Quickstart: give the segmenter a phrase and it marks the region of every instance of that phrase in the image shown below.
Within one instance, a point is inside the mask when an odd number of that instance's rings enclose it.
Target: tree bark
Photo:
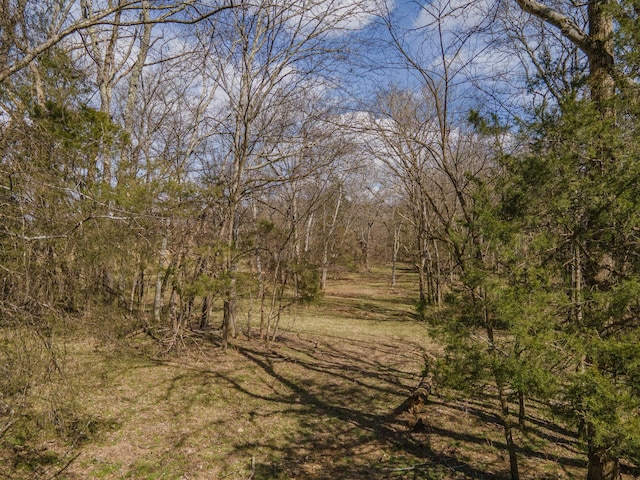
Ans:
[[[588,450],[588,465],[587,480],[621,480],[619,459],[616,457],[610,454],[606,448],[594,445],[590,443]]]
[[[614,93],[614,80],[612,76],[614,65],[613,19],[609,11],[610,0],[589,0],[588,5],[589,33],[590,39],[590,49],[587,53],[589,57],[591,95],[592,100],[600,105],[613,97]]]
[[[149,22],[150,18],[149,9],[150,5],[148,0],[142,0],[142,19],[145,23],[140,41],[139,52],[130,77],[123,117],[124,130],[128,137],[128,142],[123,146],[121,154],[122,169],[133,169],[134,155],[132,140],[134,133],[134,123],[135,103],[141,87],[141,78],[150,47],[153,24]]]
[[[209,320],[210,312],[211,296],[210,294],[206,294],[203,299],[202,309],[201,314],[199,326],[199,330],[207,330],[209,327]]]
[[[337,219],[341,205],[342,197],[342,187],[340,184],[336,204],[327,233],[324,239],[322,261],[321,274],[320,287],[322,291],[325,291],[329,262],[329,252],[331,241],[337,225]]]
[[[524,433],[526,429],[526,417],[525,396],[522,391],[518,391],[518,398],[519,410],[518,415],[519,425],[520,431]]]
[[[509,455],[511,480],[519,480],[519,471],[516,446],[512,434],[512,423],[509,417],[509,410],[503,385],[499,380],[497,383],[498,389],[499,401],[501,406],[503,427],[504,434],[507,445]]]
[[[163,284],[164,284],[166,269],[168,265],[167,239],[165,236],[162,240],[162,244],[160,252],[160,262],[156,280],[155,294],[154,299],[154,320],[157,324],[160,322],[161,312],[163,304],[162,299]]]
[[[521,9],[539,18],[545,22],[559,29],[564,37],[568,39],[588,56],[590,77],[591,97],[595,102],[600,103],[608,100],[613,96],[615,83],[613,77],[614,63],[613,20],[608,7],[612,0],[590,0],[587,5],[587,11],[589,32],[585,32],[569,17],[536,0],[516,0]]]
[[[513,430],[504,383],[499,372],[494,371],[494,378],[498,393],[498,399],[500,404],[504,435],[506,442],[509,456],[511,480],[519,480],[519,471],[516,445],[513,439],[512,430]],[[486,294],[482,289],[477,293],[477,297],[483,305],[482,310],[483,320],[488,339],[490,346],[490,351],[494,358],[498,355],[495,345],[494,331],[492,319],[486,305]]]
[[[397,261],[398,253],[400,246],[400,239],[402,224],[394,226],[394,234],[392,256],[392,263],[391,284],[392,288],[396,286],[396,279]]]

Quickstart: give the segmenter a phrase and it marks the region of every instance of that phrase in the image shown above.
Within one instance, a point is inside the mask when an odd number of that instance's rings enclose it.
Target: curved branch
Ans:
[[[515,0],[521,9],[558,28],[562,34],[584,52],[588,55],[592,54],[593,50],[589,36],[579,26],[574,20],[562,13],[549,7],[537,0]]]

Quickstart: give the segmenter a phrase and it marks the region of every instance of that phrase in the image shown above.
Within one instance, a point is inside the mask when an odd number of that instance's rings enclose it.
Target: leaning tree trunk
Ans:
[[[612,98],[615,92],[615,83],[613,75],[615,65],[614,50],[613,19],[611,6],[612,0],[588,0],[587,6],[588,26],[587,32],[572,19],[560,11],[552,8],[547,4],[538,0],[515,0],[521,9],[537,17],[558,29],[564,37],[568,39],[588,56],[589,62],[589,80],[592,100],[602,106],[605,113],[609,110],[605,102]]]

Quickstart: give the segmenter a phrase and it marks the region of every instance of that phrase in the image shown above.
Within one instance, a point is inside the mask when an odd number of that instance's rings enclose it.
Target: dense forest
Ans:
[[[435,0],[431,1],[325,0],[234,1],[196,0],[0,0],[0,439],[3,462],[20,455],[15,446],[30,443],[24,425],[33,419],[32,398],[39,385],[62,382],[64,368],[59,359],[68,335],[81,338],[106,330],[123,341],[138,330],[158,344],[164,355],[179,355],[188,338],[208,339],[225,352],[241,336],[255,343],[276,343],[282,315],[290,309],[319,302],[332,278],[387,266],[392,287],[401,265],[415,271],[414,321],[426,324],[443,349],[426,364],[435,385],[472,395],[493,391],[512,480],[519,479],[520,450],[513,431],[527,428],[529,404],[542,405],[556,421],[575,432],[587,461],[586,480],[620,480],[622,463],[640,465],[640,201],[639,4],[634,0]]]

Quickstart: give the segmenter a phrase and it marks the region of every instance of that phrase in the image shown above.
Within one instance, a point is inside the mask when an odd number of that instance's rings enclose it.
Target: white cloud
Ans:
[[[490,18],[490,10],[494,2],[493,0],[436,0],[421,6],[420,11],[414,23],[414,28],[418,29],[427,28],[434,28],[438,22],[443,32],[451,33],[469,30],[476,30],[486,25]]]
[[[338,35],[363,29],[373,22],[378,16],[393,8],[395,0],[295,0],[291,2],[284,0],[283,4],[292,14],[288,21],[292,28],[309,31],[321,31],[329,34]]]

